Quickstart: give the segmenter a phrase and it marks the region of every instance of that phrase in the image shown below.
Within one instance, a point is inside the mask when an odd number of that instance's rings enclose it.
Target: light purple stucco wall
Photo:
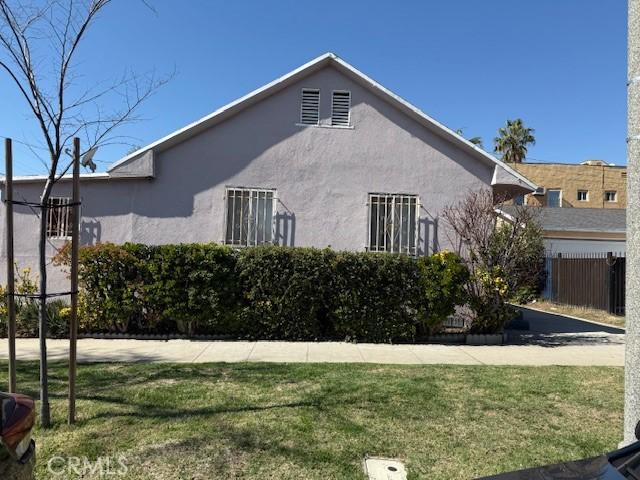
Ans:
[[[210,129],[155,155],[155,179],[134,179],[86,180],[82,182],[82,243],[135,241],[153,244],[187,242],[222,242],[223,237],[225,186],[277,188],[279,200],[278,206],[280,243],[297,246],[331,247],[337,249],[364,251],[367,238],[367,199],[370,192],[418,194],[421,202],[420,252],[424,253],[448,246],[449,240],[439,216],[445,206],[462,198],[468,191],[490,187],[493,168],[428,130],[362,86],[331,67],[326,67]],[[305,87],[321,89],[321,123],[328,125],[332,90],[350,90],[352,94],[351,129],[299,126],[300,90]],[[16,209],[16,259],[20,266],[36,266],[36,218],[21,207]],[[17,184],[15,198],[36,199],[41,186],[34,184]],[[65,284],[64,275],[51,267],[51,284],[57,286]],[[68,182],[57,186],[56,194],[64,194],[71,187]],[[2,233],[2,256],[7,255]],[[1,228],[5,229],[3,210]]]

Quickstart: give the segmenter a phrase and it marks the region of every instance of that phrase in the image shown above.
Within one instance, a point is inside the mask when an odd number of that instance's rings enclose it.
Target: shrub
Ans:
[[[455,311],[455,307],[466,302],[465,286],[469,279],[469,271],[461,257],[454,253],[445,250],[428,257],[421,257],[418,261],[420,272],[420,285],[423,302],[419,310],[419,317],[427,334],[432,334],[440,330],[444,321]]]
[[[140,321],[144,312],[143,293],[145,263],[140,260],[134,253],[139,253],[144,246],[119,246],[112,244],[107,243],[98,245],[80,248],[79,259],[79,279],[80,286],[86,293],[87,297],[83,307],[83,314],[87,316],[85,322],[102,326],[101,330],[113,332],[127,332],[132,321]]]
[[[66,338],[68,335],[68,326],[70,310],[67,302],[61,299],[56,299],[47,303],[47,338]],[[26,303],[17,310],[16,315],[16,336],[21,337],[37,337],[39,334],[39,304],[34,301]]]
[[[243,294],[241,315],[242,327],[247,335],[256,338],[302,340],[309,340],[332,336],[331,317],[333,307],[334,287],[332,264],[335,254],[329,250],[267,246],[254,247],[241,250],[238,266],[239,278]]]
[[[356,341],[386,342],[411,340],[415,337],[417,322],[416,313],[421,300],[419,271],[415,260],[407,256],[386,254],[356,254],[343,252],[337,254],[335,260],[335,314],[334,327],[337,338]]]
[[[238,306],[238,283],[235,271],[237,256],[230,248],[213,244],[182,244],[149,247],[145,263],[147,284],[143,287],[145,308],[148,317],[159,318],[165,328],[192,335],[196,333],[237,333],[236,311]]]
[[[439,254],[431,259],[416,260],[407,256],[384,254],[337,252],[325,249],[261,246],[236,250],[213,244],[188,244],[155,246],[102,244],[81,249],[79,270],[81,291],[79,298],[79,324],[81,332],[98,331],[204,334],[226,334],[261,339],[309,340],[330,339],[379,342],[408,341],[413,340],[422,321],[434,327],[449,314],[460,299],[460,287],[466,271],[457,257],[450,253]],[[61,254],[58,263],[68,263],[68,254]]]
[[[458,238],[471,274],[466,286],[468,303],[474,313],[470,331],[477,333],[493,333],[501,331],[513,314],[513,309],[506,303],[520,288],[540,285],[544,277],[544,248],[541,230],[536,218],[539,210],[531,207],[512,206],[507,216],[501,217],[497,213],[504,205],[497,205],[491,190],[471,193],[457,204],[446,208],[442,214]]]

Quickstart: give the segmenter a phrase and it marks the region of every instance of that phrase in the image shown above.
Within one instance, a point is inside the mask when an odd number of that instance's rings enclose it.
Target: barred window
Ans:
[[[382,252],[403,253],[411,255],[417,255],[418,222],[419,218],[419,201],[417,195],[397,194],[377,194],[369,194],[369,243],[368,250],[374,252]]]
[[[225,243],[229,245],[248,246],[273,243],[274,234],[273,229],[274,224],[276,191],[271,189],[227,188],[226,195],[226,226]]]
[[[49,208],[47,208],[47,237],[54,238],[63,238],[70,237],[71,235],[72,222],[74,221],[73,214],[73,206],[71,205],[71,198],[65,197],[50,197],[47,204]]]

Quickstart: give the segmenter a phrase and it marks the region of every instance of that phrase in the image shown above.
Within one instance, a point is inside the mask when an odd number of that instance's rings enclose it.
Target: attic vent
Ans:
[[[331,126],[350,126],[350,91],[334,91],[332,98],[332,111]]]
[[[627,173],[628,172],[625,171],[621,172],[621,174],[622,178],[626,178],[627,177]]]
[[[317,89],[302,89],[301,114],[301,123],[308,125],[319,125],[319,109],[320,91]]]

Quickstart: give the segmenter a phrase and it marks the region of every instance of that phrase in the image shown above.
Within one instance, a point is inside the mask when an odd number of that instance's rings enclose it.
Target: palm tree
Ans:
[[[471,138],[467,139],[469,142],[481,148],[484,148],[482,139],[480,136],[476,136]],[[459,128],[454,132],[462,137],[464,137],[463,129]]]
[[[494,151],[502,154],[502,160],[507,162],[516,163],[522,163],[527,153],[527,145],[535,145],[534,129],[524,127],[523,121],[519,118],[514,120],[507,120],[506,125],[498,130],[498,135],[494,140]]]

